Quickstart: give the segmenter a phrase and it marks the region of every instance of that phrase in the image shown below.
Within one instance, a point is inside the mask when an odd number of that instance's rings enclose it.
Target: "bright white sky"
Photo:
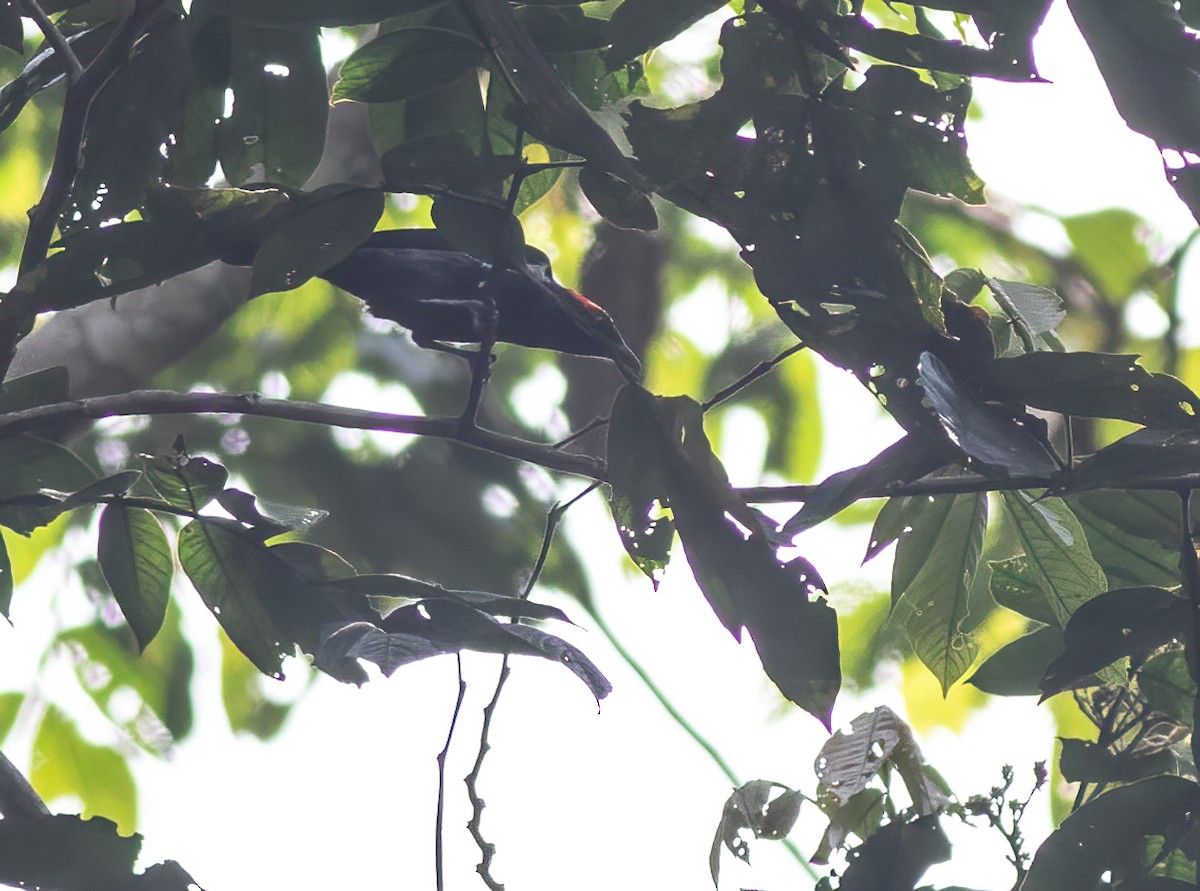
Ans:
[[[230,736],[220,704],[218,649],[199,652],[197,733],[166,762],[137,758],[147,861],[175,857],[210,891],[257,889],[433,888],[434,757],[442,746],[456,687],[453,659],[427,660],[356,690],[322,677],[291,718],[283,734],[270,745]],[[480,791],[488,801],[483,831],[499,848],[493,871],[508,887],[528,891],[709,887],[707,851],[730,786],[702,752],[675,727],[597,633],[570,627],[562,633],[604,668],[616,688],[599,713],[585,687],[559,665],[519,658],[497,717]],[[1079,212],[1123,203],[1156,222],[1171,245],[1181,242],[1195,224],[1166,183],[1152,143],[1128,131],[1116,113],[1062,2],[1055,3],[1039,41],[1039,65],[1052,85],[977,84],[976,95],[986,114],[969,128],[973,163],[995,194],[1062,212]],[[597,499],[574,510],[567,531],[585,539],[608,619],[658,682],[745,779],[768,778],[813,791],[812,761],[826,735],[812,717],[782,707],[748,644],[739,648],[715,621],[680,559],[657,594],[623,567],[619,543]],[[1001,763],[1012,762],[1020,769],[1050,756],[1050,717],[1030,700],[1003,701],[972,719],[963,737],[938,732],[920,742],[962,798],[996,783]],[[447,888],[482,888],[473,872],[478,855],[463,827],[467,817],[461,780],[473,762],[480,710],[489,696],[498,658],[467,658],[470,687],[448,773]],[[895,435],[864,392],[840,373],[824,374],[829,403],[846,407],[839,424],[859,424],[880,436],[862,436],[861,455],[847,442],[831,444],[823,474],[867,459]],[[858,569],[865,536],[817,529],[801,543],[841,598],[852,598],[852,581],[887,573],[886,564]],[[809,882],[778,845],[760,841],[753,849],[753,871],[725,857],[722,887],[804,888]],[[1004,889],[1013,881],[1002,852],[985,841],[966,861],[929,875],[937,883]],[[14,630],[0,624],[0,660],[8,677],[27,677],[29,666],[14,665],[31,630],[44,626],[44,601],[28,588],[17,593]],[[838,703],[835,724],[882,703],[904,708],[895,687],[884,685],[857,702],[849,695]],[[187,631],[200,641],[212,637],[212,620],[185,591]],[[807,807],[793,838],[810,852],[823,825]],[[39,575],[47,585],[62,584],[64,570],[46,566]],[[1039,812],[1030,830],[1049,823]]]

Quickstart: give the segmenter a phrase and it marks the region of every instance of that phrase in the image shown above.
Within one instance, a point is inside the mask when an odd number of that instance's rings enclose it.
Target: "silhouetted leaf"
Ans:
[[[1144,587],[1109,591],[1081,604],[1071,617],[1064,631],[1064,651],[1047,668],[1040,685],[1045,697],[1086,683],[1092,674],[1120,658],[1129,657],[1131,671],[1135,671],[1151,653],[1173,640],[1183,641],[1188,626],[1188,601],[1161,588]]]
[[[1080,524],[1061,499],[1046,498],[1038,499],[1026,492],[1004,492],[1002,500],[1027,557],[1029,575],[1044,598],[1055,625],[1064,628],[1071,615],[1080,605],[1108,588],[1104,574],[1092,556]]]
[[[63,503],[65,507],[74,507],[101,503],[114,497],[125,495],[142,477],[142,472],[137,470],[125,470],[99,479],[70,494]]]
[[[865,840],[877,831],[885,815],[885,793],[881,788],[866,788],[853,795],[843,804],[828,802],[822,806],[829,817],[829,822],[816,851],[810,859],[812,863],[827,864],[833,851],[844,848],[851,833]]]
[[[579,185],[590,203],[607,221],[620,228],[652,231],[658,228],[658,218],[654,206],[646,195],[623,181],[606,173],[586,168],[579,171]]]
[[[9,618],[14,586],[14,579],[7,546],[0,535],[0,613],[5,619]],[[4,738],[0,734],[0,742]]]
[[[24,53],[24,33],[20,8],[11,2],[9,2],[0,7],[0,46],[10,49],[18,53]]]
[[[194,512],[208,504],[223,489],[229,474],[225,467],[200,456],[191,456],[181,452],[166,456],[143,456],[145,478],[165,501],[174,507]]]
[[[49,368],[18,377],[6,379],[0,386],[0,411],[15,412],[36,406],[66,401],[69,397],[68,372],[66,366],[54,366]]]
[[[227,181],[237,186],[252,181],[300,186],[308,179],[320,160],[324,141],[328,103],[325,69],[321,59],[317,27],[285,29],[237,23],[233,27],[229,88],[233,94],[233,115],[222,119],[218,131],[218,156]]]
[[[1061,486],[1062,492],[1074,492],[1099,488],[1126,488],[1133,485],[1147,486],[1162,483],[1164,488],[1178,489],[1200,483],[1200,430],[1191,427],[1184,429],[1165,429],[1145,428],[1128,435],[1099,451],[1063,475]]]
[[[0,821],[0,882],[30,888],[100,888],[133,891],[190,891],[198,887],[187,873],[173,860],[158,864],[135,874],[135,865],[142,845],[142,835],[122,836],[116,823],[102,817],[83,820],[77,816],[62,814]]]
[[[1039,436],[1018,417],[987,405],[961,383],[944,363],[930,352],[920,354],[920,381],[940,421],[950,437],[971,458],[990,468],[1011,476],[1050,480],[1058,469]]]
[[[1175,762],[1174,755],[1162,748],[1141,754],[1126,750],[1115,753],[1105,746],[1079,739],[1063,738],[1061,742],[1060,770],[1064,779],[1070,782],[1096,783],[1105,785],[1117,783],[1128,783],[1148,776],[1170,772]]]
[[[69,493],[83,488],[95,480],[95,474],[75,453],[61,445],[29,435],[0,439],[0,524],[24,535],[50,522],[68,507]]]
[[[159,631],[169,602],[173,569],[173,557],[165,534],[152,512],[139,508],[130,508],[119,501],[106,506],[100,517],[97,551],[97,558],[105,579],[143,651]]]
[[[678,34],[704,17],[726,5],[722,0],[625,0],[615,11],[609,22],[609,38],[611,45],[604,55],[610,69],[646,52]]]
[[[1179,649],[1173,649],[1154,655],[1141,667],[1136,676],[1138,690],[1154,709],[1165,713],[1185,726],[1192,726],[1196,691],[1195,685],[1191,680],[1184,655]]]
[[[281,632],[266,610],[262,598],[276,594],[290,582],[278,558],[270,554],[267,548],[247,537],[235,523],[204,518],[190,522],[180,531],[178,546],[180,563],[204,601],[236,646],[262,673],[279,678],[282,658],[289,651]]]
[[[1012,696],[1041,695],[1040,683],[1048,664],[1063,651],[1063,635],[1059,628],[1047,626],[1035,630],[1006,645],[986,659],[967,681],[980,690],[991,695]]]
[[[558,608],[519,598],[484,592],[452,590],[427,582],[401,575],[366,574],[333,580],[332,584],[342,590],[357,592],[367,596],[384,617],[399,606],[428,599],[443,599],[450,600],[495,616],[541,620],[553,619],[570,623],[569,617]]]
[[[133,777],[124,757],[113,749],[92,744],[83,738],[74,724],[69,721],[56,706],[50,706],[44,713],[33,742],[33,765],[29,774],[29,782],[44,800],[51,802],[62,796],[76,796],[82,803],[82,816],[104,815],[111,819],[123,830],[130,831],[136,823],[136,795]]]
[[[378,37],[357,49],[342,64],[332,97],[333,101],[355,100],[366,102],[385,102],[418,97],[453,82],[469,71],[483,64],[486,58],[486,50],[472,36],[442,28],[414,27],[390,32]]]
[[[498,185],[517,171],[520,161],[511,155],[476,156],[463,134],[456,132],[440,132],[408,140],[385,153],[381,159],[387,189],[394,192],[425,191],[431,186],[440,186],[469,191]]]
[[[780,784],[763,780],[754,780],[737,787],[726,802],[710,851],[709,864],[714,885],[719,885],[720,854],[722,845],[742,861],[749,863],[749,847],[741,832],[748,830],[757,838],[779,839],[785,837],[795,823],[803,798],[800,793]],[[772,798],[775,790],[781,790],[780,794]]]
[[[951,852],[950,845],[938,822],[937,815],[930,815],[908,822],[897,820],[886,824],[852,853],[839,885],[839,891],[878,891],[885,888],[889,891],[912,891],[930,866],[949,860]]]
[[[1107,871],[1116,874],[1137,874],[1142,868],[1140,859],[1144,853],[1144,838],[1148,836],[1179,838],[1194,825],[1195,815],[1200,807],[1200,791],[1194,782],[1177,776],[1157,776],[1106,792],[1070,814],[1038,849],[1022,887],[1023,891],[1092,891]]]
[[[238,489],[226,488],[216,497],[217,502],[238,521],[261,530],[267,537],[287,531],[300,531],[310,528],[327,516],[327,511],[279,502],[264,501],[249,493]]]
[[[485,262],[512,268],[520,268],[525,261],[525,237],[520,221],[504,207],[447,196],[439,196],[434,203],[430,214],[437,229],[453,246]]]
[[[517,17],[536,45],[543,53],[552,54],[575,53],[603,48],[610,43],[608,22],[585,14],[578,4],[559,3],[543,5],[526,5],[516,11]]]
[[[1164,374],[1152,374],[1137,364],[1137,357],[1079,352],[1037,352],[995,361],[989,368],[989,392],[996,397],[1070,415],[1124,419],[1135,423],[1167,427],[1199,424],[1200,399],[1178,379]]]

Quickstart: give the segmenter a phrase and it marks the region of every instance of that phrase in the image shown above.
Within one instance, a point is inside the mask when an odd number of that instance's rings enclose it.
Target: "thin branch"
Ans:
[[[25,777],[1,751],[0,753],[0,813],[6,819],[30,819],[49,815],[49,810]]]
[[[83,73],[83,66],[61,31],[42,9],[37,0],[20,0],[25,14],[32,19],[47,41],[64,63],[68,85],[74,84]]]
[[[733,383],[719,391],[701,405],[702,410],[706,412],[717,405],[735,395],[751,383],[766,374],[783,361],[806,347],[806,343],[800,342],[790,347],[771,359],[762,361],[747,373]]]
[[[472,816],[467,826],[481,853],[481,859],[476,869],[481,879],[490,891],[504,891],[504,886],[491,875],[491,863],[495,853],[495,846],[482,835],[481,823],[485,802],[478,794],[477,784],[485,757],[490,748],[489,735],[491,725],[502,691],[511,672],[508,655],[504,654],[492,698],[484,710],[480,739],[476,759],[471,771],[464,779],[469,800],[472,806]],[[596,483],[565,504],[552,507],[548,514],[541,546],[532,571],[521,595],[521,599],[528,599],[545,565],[557,526],[566,510],[594,488]]]
[[[242,414],[347,428],[395,432],[449,439],[478,449],[540,465],[548,469],[596,479],[605,478],[604,461],[596,457],[562,452],[548,444],[536,443],[479,428],[461,429],[460,418],[413,416],[347,408],[320,403],[267,399],[254,394],[184,393],[162,390],[137,390],[110,396],[94,397],[40,406],[0,415],[0,439],[67,424],[118,416],[173,414]]]
[[[558,449],[562,449],[593,431],[609,424],[611,418],[607,415],[602,415],[594,418],[584,426],[554,444],[554,448]]]
[[[435,825],[435,866],[437,891],[444,891],[444,863],[443,828],[445,789],[445,765],[459,715],[466,691],[466,684],[463,673],[461,653],[456,653],[457,680],[458,682],[457,695],[444,746],[437,756],[438,774],[438,786]]]
[[[700,746],[735,788],[740,787],[743,783],[712,742],[705,737],[676,707],[663,691],[657,685],[639,661],[628,651],[612,629],[596,611],[590,610],[590,617],[623,661],[631,668],[658,703],[675,723]],[[784,846],[811,878],[819,878],[818,874],[808,860],[790,839],[784,838]]]

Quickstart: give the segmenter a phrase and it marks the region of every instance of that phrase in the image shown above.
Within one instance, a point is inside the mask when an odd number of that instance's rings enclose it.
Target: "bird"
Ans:
[[[318,274],[320,278],[363,300],[371,316],[395,322],[409,330],[418,346],[460,352],[450,345],[480,343],[486,335],[488,313],[484,295],[487,287],[496,307],[495,341],[546,349],[570,354],[610,360],[629,381],[641,381],[641,362],[627,345],[606,310],[554,279],[549,259],[539,248],[525,247],[523,268],[498,268],[457,249],[436,229],[394,229],[376,231],[335,265]]]

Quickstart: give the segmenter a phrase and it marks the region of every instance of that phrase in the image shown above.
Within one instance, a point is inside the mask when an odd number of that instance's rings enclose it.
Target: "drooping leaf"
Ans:
[[[898,820],[888,823],[856,850],[841,879],[838,891],[876,891],[882,887],[891,891],[912,891],[930,866],[949,860],[951,852],[950,844],[940,826],[936,815],[928,815],[909,822]]]
[[[88,486],[95,478],[95,474],[74,452],[59,444],[30,435],[0,439],[0,524],[26,536],[35,529],[50,522],[69,506],[66,502],[70,493]]]
[[[269,553],[265,547],[246,536],[238,526],[211,519],[190,521],[180,532],[178,546],[180,563],[204,601],[236,646],[262,673],[279,678],[282,657],[290,651],[283,635],[264,607],[263,598],[275,594],[289,582],[278,559]]]
[[[96,817],[86,820],[74,815],[57,814],[0,821],[0,883],[24,888],[118,888],[130,891],[190,891],[198,886],[176,861],[166,861],[136,873],[135,866],[143,839],[139,834],[123,835],[112,820]]]
[[[1098,885],[1104,873],[1134,874],[1142,869],[1140,859],[1144,853],[1144,839],[1148,836],[1180,838],[1193,826],[1200,801],[1200,788],[1192,781],[1176,776],[1155,776],[1130,785],[1111,790],[1088,802],[1068,816],[1037,851],[1022,887],[1023,891],[1090,891]]]
[[[774,782],[763,780],[754,780],[736,788],[726,802],[710,851],[709,861],[710,871],[715,886],[719,885],[720,856],[722,845],[744,862],[749,862],[749,847],[741,832],[748,830],[757,838],[779,839],[785,837],[794,825],[803,799],[800,793]],[[771,797],[776,790],[780,790],[780,794]]]
[[[136,824],[136,791],[132,775],[124,757],[111,748],[93,744],[82,737],[74,724],[67,719],[57,707],[49,706],[43,716],[33,742],[33,763],[29,775],[30,784],[47,803],[65,795],[76,796],[81,800],[83,817],[102,815],[112,820],[124,831],[129,833]]]
[[[1109,747],[1079,739],[1067,738],[1061,740],[1062,750],[1059,763],[1063,779],[1072,782],[1096,783],[1104,785],[1132,782],[1149,776],[1170,772],[1175,762],[1174,756],[1167,749],[1160,747],[1144,752],[1125,750],[1114,752]]]
[[[849,733],[839,730],[823,746],[816,760],[815,771],[818,778],[817,798],[823,809],[844,806],[852,797],[865,789],[879,772],[890,766],[899,772],[919,814],[929,816],[937,813],[950,801],[942,789],[931,779],[919,748],[907,724],[887,706],[880,706],[872,712],[861,714],[852,721]]]
[[[1063,628],[1078,606],[1109,588],[1104,574],[1092,555],[1080,524],[1061,499],[1047,498],[1037,499],[1028,492],[1004,492],[1001,498],[1025,551],[1030,574],[1043,596],[1056,625]]]
[[[451,83],[484,63],[487,51],[471,35],[443,28],[413,27],[387,33],[358,48],[342,65],[332,96],[333,101],[387,102],[418,97]]]
[[[238,186],[255,180],[299,186],[309,178],[320,160],[324,142],[328,104],[325,69],[321,59],[318,29],[314,26],[283,30],[238,22],[233,27],[229,88],[233,94],[233,114],[221,121],[218,131],[218,156],[227,180]]]
[[[991,695],[1010,696],[1041,695],[1040,683],[1048,665],[1063,651],[1063,634],[1057,627],[1045,626],[1031,632],[1006,645],[983,662],[967,681],[978,689]]]
[[[1152,653],[1173,640],[1183,642],[1188,626],[1188,601],[1162,588],[1143,587],[1108,591],[1080,605],[1068,622],[1063,634],[1064,650],[1047,668],[1040,685],[1045,697],[1087,683],[1092,674],[1124,656],[1130,658],[1130,670],[1135,671]]]
[[[636,385],[628,385],[617,395],[610,424],[610,442],[618,442],[616,488],[626,494],[634,524],[647,522],[651,505],[670,509],[700,589],[724,626],[739,640],[742,628],[749,630],[766,672],[786,696],[827,724],[840,682],[835,614],[821,598],[826,587],[813,566],[801,557],[781,564],[758,515],[734,492],[704,433],[702,408],[690,399],[654,397]]]
[[[599,214],[609,222],[620,228],[652,231],[658,228],[658,217],[653,205],[647,196],[624,181],[605,173],[586,168],[579,172],[579,187]]]
[[[1137,357],[1080,352],[1037,352],[996,361],[989,368],[989,392],[995,397],[1069,415],[1123,419],[1135,423],[1164,427],[1180,427],[1200,424],[1200,399],[1179,379],[1163,374],[1152,374],[1137,364]]]
[[[119,501],[106,506],[100,517],[97,551],[97,558],[105,579],[143,650],[157,634],[163,622],[169,600],[173,570],[173,558],[166,536],[154,515],[149,510],[129,507]]]
[[[920,367],[921,383],[940,421],[950,437],[972,459],[1007,476],[1050,480],[1059,468],[1048,451],[1044,436],[1029,426],[1030,419],[1003,412],[986,404],[959,381],[949,367],[930,352],[921,354]]]
[[[451,600],[495,616],[541,620],[552,619],[569,622],[568,616],[558,608],[524,599],[485,592],[452,590],[421,580],[394,574],[366,574],[333,580],[333,584],[340,589],[366,594],[384,617],[399,606],[417,601],[442,599]]]

